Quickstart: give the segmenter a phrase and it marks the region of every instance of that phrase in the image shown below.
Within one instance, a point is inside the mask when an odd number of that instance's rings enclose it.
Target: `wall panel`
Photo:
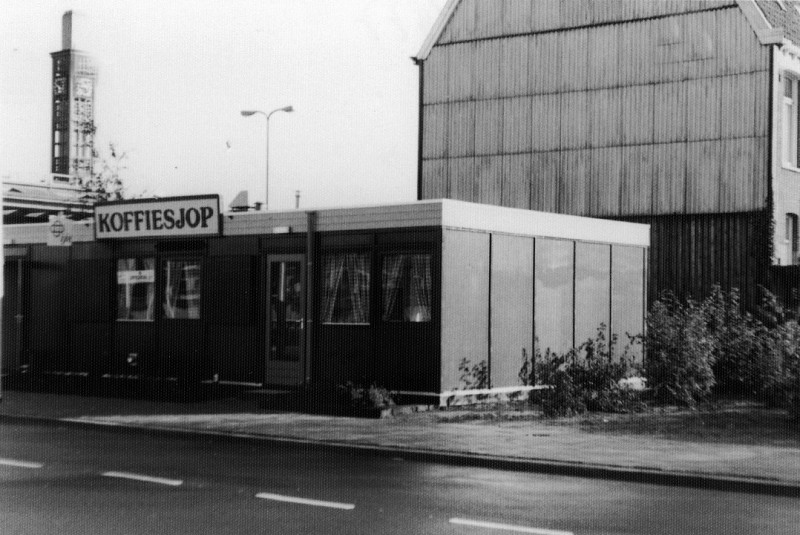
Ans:
[[[493,156],[485,156],[476,158],[475,167],[475,179],[477,188],[476,193],[475,202],[486,204],[499,205],[502,197],[501,193],[502,185],[502,157],[498,155]]]
[[[532,97],[521,97],[517,98],[511,98],[504,100],[503,109],[502,130],[502,152],[508,153],[531,152],[532,148],[531,139],[531,129]]]
[[[682,83],[668,83],[654,85],[654,142],[666,142],[685,141],[687,134],[687,86]]]
[[[531,154],[511,154],[502,157],[502,172],[501,205],[510,207],[528,209],[532,206],[530,205],[531,185]]]
[[[645,144],[653,143],[654,137],[654,85],[640,85],[620,88],[622,132],[622,143],[626,145]]]
[[[687,145],[686,194],[686,211],[692,213],[699,213],[719,210],[720,206],[719,190],[720,178],[720,167],[722,155],[721,145],[720,141],[710,141],[706,142],[693,142]]]
[[[422,175],[423,173],[421,199],[432,199],[447,198],[449,195],[448,178],[448,160],[444,159],[430,159],[422,161]]]
[[[503,129],[504,127],[502,119],[503,115],[504,99],[497,99],[493,100],[479,100],[474,103],[475,111],[475,155],[491,155],[500,153],[503,145]]]
[[[687,117],[687,139],[692,141],[719,139],[721,128],[721,78],[715,77],[686,81],[688,110]]]
[[[535,6],[530,0],[505,0],[503,3],[503,30],[505,34],[516,34],[527,33],[531,31],[531,16]]]
[[[427,59],[423,64],[423,103],[429,104],[447,101],[450,97],[448,78],[450,69],[449,65],[450,57],[450,47],[434,47]]]
[[[589,125],[590,131],[589,146],[596,147],[620,146],[622,142],[622,92],[618,89],[601,89],[588,92]]]
[[[618,56],[619,38],[619,25],[614,25],[591,28],[588,31],[588,88],[597,88],[614,87],[619,85],[620,76]]]
[[[529,42],[529,64],[528,69],[532,94],[555,93],[561,85],[562,76],[566,76],[566,73],[562,74],[563,69],[562,60],[564,53],[561,46],[560,33],[545,33],[531,36]]]
[[[721,88],[720,94],[721,106],[721,138],[729,138],[751,136],[755,134],[755,100],[756,74],[746,74],[724,77],[720,78]]]
[[[497,98],[500,94],[501,40],[496,39],[474,42],[475,58],[473,66],[473,87],[472,94],[473,98],[480,99]]]
[[[490,234],[459,231],[446,229],[443,233],[442,256],[441,325],[441,389],[446,390],[464,386],[460,381],[459,365],[463,359],[468,359],[472,366],[488,359],[489,306]]]
[[[653,161],[654,181],[652,210],[657,213],[675,213],[684,211],[684,199],[686,187],[686,175],[687,155],[685,142],[653,145]]]
[[[423,106],[423,110],[422,126],[423,130],[422,137],[423,144],[422,149],[422,159],[439,158],[447,156],[447,133],[449,121],[448,113],[450,106],[446,104],[435,104]]]
[[[561,70],[562,74],[558,88],[561,91],[580,91],[588,89],[588,74],[589,68],[588,61],[589,57],[588,46],[588,29],[579,29],[564,33],[555,34],[560,37],[560,45],[563,51]]]
[[[451,157],[471,156],[475,154],[475,102],[456,102],[449,105],[448,114],[448,122],[449,126],[447,136],[447,154]]]
[[[556,150],[546,152],[535,152],[531,154],[530,186],[531,192],[530,208],[534,210],[552,212],[558,212],[560,206],[559,199],[559,189],[562,183],[561,176],[561,168],[562,154]]]
[[[587,215],[594,216],[607,216],[619,213],[620,205],[620,192],[622,169],[622,147],[611,147],[609,148],[596,148],[591,150],[589,180],[587,195]]]
[[[529,45],[531,38],[527,36],[511,37],[500,40],[500,81],[499,94],[504,97],[529,95],[531,91],[531,86],[529,72]]]
[[[518,375],[521,367],[523,352],[530,358],[533,354],[533,293],[534,279],[533,266],[534,242],[533,238],[494,234],[492,238],[491,255],[491,315],[490,328],[491,332],[490,371],[492,387],[515,386],[520,384]]]
[[[555,150],[561,148],[561,120],[562,94],[535,95],[531,99],[531,146],[533,151],[540,151]]]
[[[559,197],[558,212],[576,215],[584,215],[586,211],[586,194],[587,179],[590,169],[591,150],[566,150],[561,152],[561,173],[559,177]]]
[[[653,166],[653,147],[649,145],[622,146],[621,153],[622,167],[620,181],[620,213],[631,214],[645,214],[650,212],[652,205],[652,196],[654,187]]]
[[[476,67],[476,46],[474,42],[468,42],[451,45],[446,48],[449,57],[447,63],[448,73],[447,71],[448,93],[451,100],[462,100],[473,98],[474,93],[473,84],[474,71]]]
[[[451,158],[449,161],[449,167],[448,171],[449,177],[448,185],[449,183],[448,198],[457,200],[473,201],[475,196],[474,189],[475,158],[471,157],[464,158]]]
[[[588,111],[588,104],[589,92],[585,91],[579,92],[571,92],[562,94],[561,103],[561,118],[560,145],[562,149],[569,149],[588,148],[589,144],[590,128],[590,117]]]

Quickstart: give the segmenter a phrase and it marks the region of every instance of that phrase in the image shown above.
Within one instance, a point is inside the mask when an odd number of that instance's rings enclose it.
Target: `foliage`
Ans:
[[[708,397],[715,382],[713,370],[715,342],[709,331],[703,306],[691,300],[681,303],[669,295],[665,295],[662,299],[654,303],[647,317],[646,324],[644,374],[655,401],[666,403],[674,403],[691,406]]]
[[[345,394],[351,406],[355,408],[383,408],[395,405],[394,397],[391,391],[374,383],[367,388],[348,381],[345,385],[338,386]]]
[[[88,179],[78,178],[78,185],[88,194],[97,201],[119,200],[123,198],[124,188],[120,173],[126,168],[124,164],[127,157],[127,153],[119,150],[113,142],[108,144],[108,155],[104,156],[96,148],[94,138],[97,128],[93,121],[85,121],[80,123],[78,127],[84,136],[85,144],[90,149],[91,157]]]
[[[769,385],[776,381],[780,373],[780,357],[775,349],[773,333],[760,321],[742,310],[738,290],[734,289],[729,292],[723,292],[719,286],[714,286],[710,294],[703,302],[701,307],[711,336],[714,343],[713,368],[716,380],[715,393],[762,397]]]
[[[477,389],[482,389],[489,388],[489,372],[487,360],[483,360],[473,365],[467,358],[463,358],[459,365],[460,378],[460,382],[466,390]]]
[[[625,387],[621,382],[632,375],[637,371],[627,350],[620,356],[615,356],[616,336],[612,336],[610,341],[606,341],[606,326],[601,324],[594,339],[589,339],[580,346],[562,355],[551,353],[548,348],[543,359],[537,346],[535,350],[534,366],[538,383],[549,386],[538,397],[545,415],[556,416],[580,414],[587,411],[598,412],[628,412],[640,408],[639,393]],[[530,382],[530,375],[525,376],[524,372],[530,368],[526,360],[520,372],[520,379]]]

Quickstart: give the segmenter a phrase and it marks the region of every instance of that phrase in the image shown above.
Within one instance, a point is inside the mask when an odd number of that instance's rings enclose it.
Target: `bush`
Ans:
[[[781,372],[781,357],[776,344],[775,332],[760,321],[742,310],[738,290],[734,289],[727,293],[723,292],[719,286],[715,286],[708,297],[704,300],[701,307],[705,316],[710,335],[714,342],[713,368],[716,380],[715,393],[730,395],[741,395],[762,398],[774,383],[779,379]],[[775,301],[766,290],[764,302]]]
[[[668,295],[655,303],[646,319],[647,328],[645,343],[646,355],[644,363],[644,371],[648,386],[655,400],[664,403],[674,403],[691,406],[708,397],[715,382],[714,374],[712,368],[715,356],[715,341],[708,329],[704,308],[691,300],[683,304]]]
[[[538,358],[539,353],[537,347],[535,362],[536,376],[539,383],[551,387],[541,392],[539,397],[544,415],[555,416],[580,414],[587,411],[600,412],[627,412],[640,408],[639,393],[623,386],[621,381],[631,376],[636,370],[632,363],[627,351],[617,359],[615,355],[616,337],[612,336],[611,342],[606,343],[605,325],[601,325],[594,339],[590,339],[580,346],[562,355],[552,354],[548,349],[544,358]],[[524,372],[530,368],[525,360],[519,377],[524,380]]]
[[[464,358],[459,365],[459,371],[461,372],[460,381],[466,390],[489,388],[489,376],[488,363],[485,359],[473,365],[468,359]]]
[[[354,408],[383,408],[396,405],[393,394],[386,388],[373,384],[368,388],[349,382],[344,385],[339,386],[340,391],[345,393],[350,405]]]

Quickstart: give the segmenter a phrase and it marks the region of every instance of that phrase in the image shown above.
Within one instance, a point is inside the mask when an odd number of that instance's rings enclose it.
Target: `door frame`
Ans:
[[[265,371],[264,384],[296,387],[304,383],[306,366],[306,352],[305,333],[307,326],[307,305],[306,301],[307,289],[307,279],[305,265],[306,254],[302,253],[283,253],[279,254],[266,254],[265,259],[265,288],[266,292],[265,307],[265,344],[263,356],[265,364]],[[296,261],[299,265],[301,289],[300,295],[301,311],[301,323],[298,344],[298,361],[280,361],[271,359],[272,325],[271,291],[272,287],[272,262],[289,262]]]

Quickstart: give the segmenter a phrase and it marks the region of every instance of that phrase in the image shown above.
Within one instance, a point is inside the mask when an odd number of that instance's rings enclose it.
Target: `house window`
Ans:
[[[383,259],[382,282],[382,319],[386,322],[431,322],[431,296],[432,288],[431,265],[431,254],[388,254]]]
[[[369,323],[370,285],[370,256],[366,253],[337,253],[325,255],[323,259],[323,278],[321,320],[323,323],[340,324],[364,324]]]
[[[782,124],[783,164],[794,168],[798,168],[798,111],[800,108],[798,105],[798,79],[787,76],[784,76],[784,92],[783,105]]]
[[[787,252],[789,255],[789,264],[798,264],[798,215],[789,213],[791,214],[786,214],[786,219],[785,240],[787,248]]]
[[[117,319],[132,321],[152,321],[154,317],[155,277],[155,260],[151,258],[126,258],[117,260]]]
[[[181,260],[167,260],[164,264],[164,298],[163,305],[165,319],[200,319],[201,279],[202,272],[200,259],[183,259]]]

